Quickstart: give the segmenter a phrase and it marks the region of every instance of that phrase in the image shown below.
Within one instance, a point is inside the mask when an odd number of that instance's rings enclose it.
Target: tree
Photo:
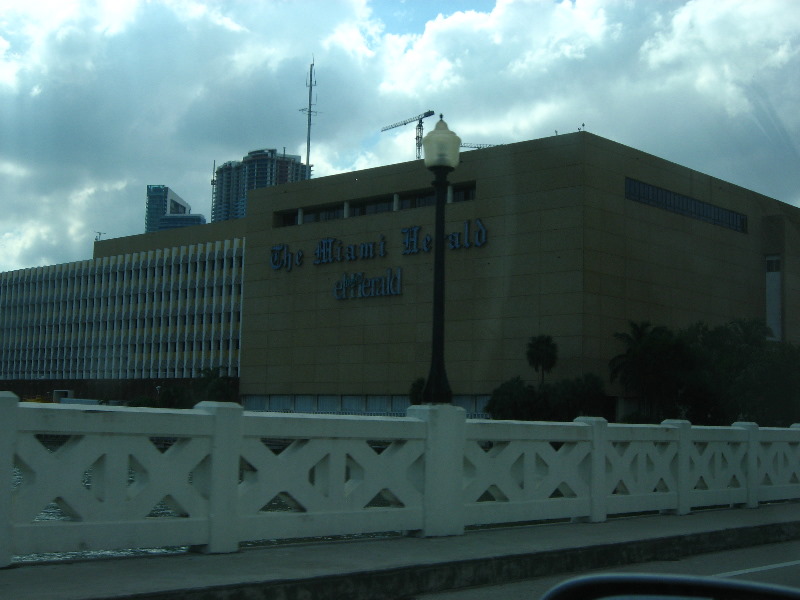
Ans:
[[[619,380],[628,396],[637,399],[644,414],[656,420],[665,418],[682,416],[681,407],[686,405],[682,398],[690,386],[686,383],[695,378],[697,365],[696,358],[687,342],[665,327],[654,327],[648,322],[630,322],[630,333],[615,333],[614,337],[624,345],[624,351],[611,359],[609,365],[611,382]]]
[[[784,342],[770,341],[771,331],[762,321],[751,319],[738,319],[713,328],[700,321],[676,333],[664,327],[653,327],[648,322],[630,323],[630,332],[614,334],[624,346],[624,351],[610,361],[610,379],[620,381],[629,397],[639,400],[642,414],[636,418],[657,421],[666,417],[685,418],[697,424],[718,425],[745,420],[754,421],[763,426],[788,425],[800,419],[800,347]]]
[[[751,396],[754,400],[750,409],[755,421],[764,426],[789,426],[800,421],[800,346],[789,343],[770,342],[755,365],[757,388],[761,393]]]
[[[551,402],[551,419],[558,421],[571,421],[580,416],[605,416],[608,412],[608,398],[605,393],[603,381],[600,377],[592,373],[587,373],[574,379],[565,379],[556,383],[554,387],[553,398]]]
[[[426,379],[423,377],[419,377],[413,381],[409,389],[408,395],[410,404],[414,405],[418,405],[423,403],[423,392],[425,385]]]
[[[176,386],[166,386],[161,388],[158,394],[156,406],[161,408],[180,409],[188,409],[193,407],[195,403],[190,392],[186,387]]]
[[[564,380],[552,385],[544,384],[544,374],[552,370],[557,362],[558,348],[550,335],[538,335],[530,338],[527,347],[526,356],[530,365],[541,375],[538,387],[528,385],[518,376],[503,383],[494,389],[485,410],[495,419],[558,421],[569,421],[580,415],[603,415],[607,413],[607,399],[601,378],[593,374],[586,374],[573,380]]]
[[[485,408],[486,412],[490,414],[493,419],[500,420],[547,420],[549,416],[549,404],[547,400],[547,389],[541,388],[537,389],[524,383],[524,381],[518,376],[503,383],[492,391],[490,399]]]
[[[238,379],[220,374],[221,367],[202,369],[194,387],[197,391],[197,402],[202,400],[226,402],[238,402]]]
[[[738,420],[748,420],[758,422],[761,426],[788,425],[800,418],[800,348],[794,344],[769,340],[772,333],[762,320],[740,319],[712,329],[695,326],[692,332],[698,345],[709,358],[710,368],[715,387],[722,395],[723,421],[728,423]]]
[[[526,357],[530,366],[537,372],[541,372],[540,387],[544,386],[544,377],[545,373],[549,373],[556,365],[558,356],[558,349],[552,337],[548,335],[540,335],[531,337],[527,345]]]

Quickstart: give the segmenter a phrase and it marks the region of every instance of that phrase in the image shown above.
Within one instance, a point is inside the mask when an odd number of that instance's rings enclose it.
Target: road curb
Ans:
[[[557,575],[659,560],[674,560],[698,554],[800,539],[800,521],[795,521],[660,537],[652,539],[604,544],[438,563],[413,565],[390,569],[363,571],[304,579],[270,581],[119,596],[112,596],[116,600],[394,600],[462,588],[505,583],[545,576]]]

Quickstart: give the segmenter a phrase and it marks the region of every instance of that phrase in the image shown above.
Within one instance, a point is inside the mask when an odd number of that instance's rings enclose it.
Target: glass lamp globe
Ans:
[[[427,168],[438,167],[448,167],[454,170],[458,165],[461,140],[454,132],[450,131],[446,123],[440,116],[440,121],[437,122],[434,130],[425,135],[422,141],[424,153],[424,163]]]

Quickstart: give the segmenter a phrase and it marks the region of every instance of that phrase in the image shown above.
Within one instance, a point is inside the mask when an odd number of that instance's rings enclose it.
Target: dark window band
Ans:
[[[743,214],[667,190],[626,177],[625,186],[625,195],[627,199],[642,203],[709,223],[731,229],[741,233],[747,233],[747,216]]]

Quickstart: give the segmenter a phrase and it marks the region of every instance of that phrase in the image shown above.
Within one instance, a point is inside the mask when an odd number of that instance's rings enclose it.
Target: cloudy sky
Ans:
[[[96,231],[106,238],[143,233],[146,184],[166,184],[210,219],[212,164],[239,159],[252,149],[273,148],[305,156],[308,69],[313,57],[317,68],[311,154],[315,177],[414,159],[414,124],[381,133],[380,128],[431,109],[441,113],[465,142],[508,143],[575,131],[584,122],[586,130],[800,206],[800,0],[0,0],[0,272],[90,258]]]

